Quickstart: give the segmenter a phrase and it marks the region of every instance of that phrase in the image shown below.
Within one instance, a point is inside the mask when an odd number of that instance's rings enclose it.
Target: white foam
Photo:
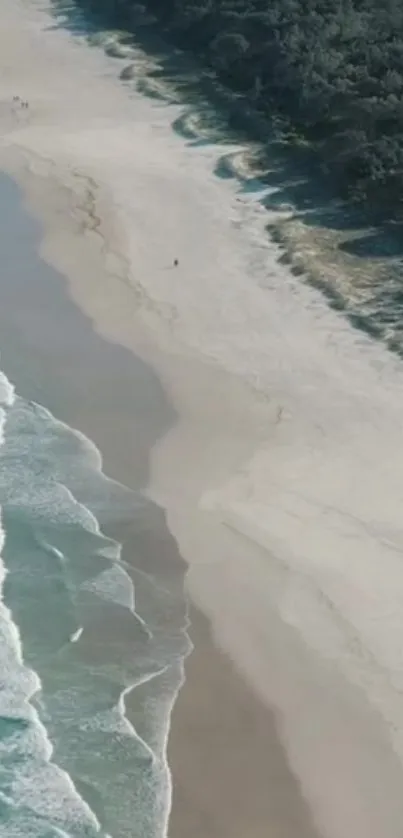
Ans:
[[[15,399],[15,390],[13,385],[8,379],[4,373],[0,371],[0,404],[9,407],[14,403]]]
[[[18,817],[18,804],[35,817],[47,820],[57,835],[55,823],[66,824],[67,831],[60,826],[60,835],[92,835],[100,832],[101,828],[96,816],[77,791],[71,778],[52,761],[53,747],[46,730],[30,701],[42,689],[38,675],[24,665],[20,634],[5,604],[0,604],[0,642],[1,674],[5,687],[0,692],[0,715],[16,720],[16,731],[0,744],[0,753],[9,756],[10,747],[25,757],[23,764],[18,764],[11,783],[11,793],[16,809],[16,829],[24,831],[23,819]],[[57,459],[57,450],[47,452],[49,426],[57,427],[65,433],[80,438],[81,454],[87,469],[95,470],[103,480],[102,461],[98,451],[84,436],[75,434],[65,425],[56,421],[49,412],[36,405],[28,405],[16,398],[13,389],[4,380],[4,408],[0,408],[0,417],[3,429],[11,407],[9,433],[3,440],[6,444],[2,451],[3,461],[0,480],[6,503],[18,509],[19,514],[30,514],[34,522],[51,520],[55,524],[76,524],[100,539],[99,553],[115,562],[120,556],[120,545],[103,537],[95,515],[74,497],[73,492],[55,478],[62,477],[63,470]],[[131,580],[122,567],[119,582],[119,597],[125,599],[127,606],[134,610],[134,594]],[[66,561],[63,551],[45,541],[42,545],[62,563]],[[70,637],[70,642],[77,643],[83,630],[80,626]],[[4,582],[6,568],[0,563],[0,585]],[[5,540],[4,532],[0,529],[0,552]],[[49,457],[49,468],[44,467],[44,453]],[[27,726],[18,727],[18,721],[27,721]]]
[[[94,473],[104,484],[109,482],[102,471],[102,460],[98,449],[85,437],[53,417],[49,411],[33,402],[29,403],[17,398],[9,420],[6,450],[2,453],[7,466],[0,475],[0,479],[7,502],[28,511],[39,520],[43,518],[56,524],[76,523],[90,533],[100,537],[99,553],[114,560],[119,558],[120,546],[114,541],[103,536],[97,518],[89,508],[77,500],[72,491],[63,481],[70,477],[68,469],[77,470],[79,483],[82,473],[87,475]],[[80,439],[80,448],[68,457],[63,457],[60,444],[64,439]],[[55,546],[45,545],[49,549],[58,552]]]
[[[32,402],[41,418],[46,418],[54,429],[59,429],[67,434],[75,437],[80,443],[82,447],[84,456],[87,458],[87,463],[93,470],[98,472],[100,477],[107,483],[113,486],[117,487],[125,492],[129,492],[128,488],[122,484],[106,475],[103,470],[103,461],[102,454],[94,442],[79,430],[68,425],[53,415],[48,409],[36,402]]]
[[[96,833],[100,831],[100,826],[93,812],[78,793],[69,775],[52,762],[53,747],[46,730],[31,702],[34,695],[40,691],[41,683],[38,674],[24,665],[21,638],[17,627],[13,621],[9,610],[1,599],[6,570],[3,562],[0,558],[0,588],[1,592],[0,613],[0,669],[2,684],[0,695],[0,715],[17,721],[24,720],[28,723],[20,732],[0,743],[0,753],[9,756],[10,748],[25,756],[24,762],[17,760],[16,766],[11,785],[11,793],[14,800],[42,817],[46,817],[51,823],[54,819],[64,821],[68,812],[68,820],[81,827],[84,823]],[[5,541],[5,534],[0,522],[0,553]]]
[[[151,638],[152,634],[144,621],[136,611],[135,602],[135,589],[131,578],[125,570],[123,566],[115,563],[115,564],[81,586],[83,590],[93,591],[99,596],[126,608],[131,612],[142,625],[147,634]]]
[[[85,436],[54,417],[50,411],[35,403],[28,405],[21,398],[16,404],[14,421],[11,425],[6,453],[15,452],[3,477],[7,484],[6,489],[9,501],[28,512],[38,521],[44,518],[60,525],[74,523],[99,538],[98,554],[112,561],[113,565],[82,585],[82,589],[95,592],[98,596],[127,608],[141,624],[148,636],[152,636],[145,622],[136,611],[134,583],[120,561],[121,544],[104,536],[97,519],[88,507],[76,499],[72,491],[63,481],[81,482],[80,476],[95,473],[102,485],[118,486],[134,505],[134,495],[129,490],[106,477],[102,470],[102,457],[97,447]],[[62,441],[73,437],[80,442],[78,453],[70,454],[68,458],[58,456]],[[64,562],[66,557],[55,547],[43,541],[43,546]],[[44,468],[44,452],[48,461],[48,469]],[[36,463],[38,458],[41,464],[39,475]],[[19,450],[26,439],[24,451]],[[29,468],[33,470],[29,480]],[[56,433],[56,443],[53,442]]]
[[[0,483],[9,508],[14,508],[18,515],[26,515],[36,529],[39,523],[38,541],[68,572],[69,556],[41,535],[40,524],[53,523],[56,535],[60,526],[73,524],[99,539],[99,546],[92,549],[111,561],[110,566],[82,585],[82,590],[92,591],[96,596],[124,607],[139,621],[150,639],[153,635],[136,611],[135,589],[130,575],[120,561],[121,545],[103,536],[97,519],[91,510],[76,498],[71,488],[65,485],[64,480],[83,485],[92,473],[104,484],[109,482],[102,472],[102,459],[98,450],[87,438],[54,419],[50,412],[32,403],[28,404],[17,397],[10,413],[6,444],[2,451],[3,467],[0,471]],[[88,823],[88,830],[99,831],[101,827],[95,815],[79,795],[69,777],[52,762],[53,750],[45,729],[29,703],[32,696],[42,688],[38,677],[23,665],[23,649],[19,647],[19,677],[14,679],[12,661],[7,679],[11,689],[6,701],[0,704],[0,711],[23,718],[24,709],[30,725],[19,739],[19,746],[30,760],[14,777],[12,787],[13,798],[22,800],[35,816],[62,822],[63,813],[68,812],[67,833],[79,836],[80,823]],[[170,783],[168,767],[160,749],[158,755],[138,734],[125,716],[125,696],[132,688],[132,684],[123,691],[116,706],[82,723],[81,728],[114,732],[137,739],[144,753],[153,763],[160,787],[156,794],[158,808]],[[159,732],[154,735],[155,742],[166,742],[168,717],[163,711],[161,717],[154,720]],[[80,625],[68,638],[74,644],[80,640],[84,629]],[[14,645],[20,641],[17,629],[11,624],[10,629]],[[61,713],[65,708],[69,691],[63,690]],[[133,507],[134,496],[122,487],[109,481],[127,494]],[[76,449],[68,443],[73,437],[80,442]],[[154,673],[137,683],[143,683],[156,677]],[[29,682],[22,687],[21,672]],[[17,683],[21,701],[16,703]],[[97,483],[89,484],[95,492]],[[73,690],[72,697],[76,705],[76,697]]]
[[[4,439],[5,427],[7,419],[7,408],[11,407],[15,400],[15,392],[14,387],[3,372],[0,370],[0,445],[4,444]]]
[[[126,697],[137,687],[143,686],[157,679],[167,671],[168,667],[162,667],[162,668],[145,676],[123,690],[119,698],[119,701],[116,710],[119,714],[119,718],[123,719],[128,728],[135,737],[139,739],[150,754],[152,755],[153,761],[157,759],[157,753],[145,740],[140,737],[133,724],[128,719],[126,715]],[[166,731],[165,719],[160,715],[156,721],[159,729],[161,728]]]
[[[100,830],[100,825],[95,815],[78,793],[69,775],[54,764],[50,762],[45,763],[29,760],[17,769],[11,788],[14,798],[21,801],[24,807],[28,808],[34,813],[46,819],[51,823],[53,821],[67,823],[68,834],[73,834],[76,829],[79,835],[86,828],[92,830],[92,834],[98,834]]]
[[[176,698],[184,679],[183,660],[173,665],[165,666],[142,677],[126,687],[121,693],[117,705],[82,721],[80,726],[82,730],[97,730],[109,733],[113,732],[137,740],[143,751],[150,759],[154,765],[158,765],[165,777],[168,784],[169,795],[171,794],[170,775],[166,754],[171,714]],[[148,717],[153,707],[153,733],[150,741],[146,741],[138,732],[133,724],[126,715],[126,697],[138,688],[154,681],[158,682],[158,699],[150,696],[147,702]],[[167,675],[167,687],[164,689],[160,682]],[[172,683],[169,677],[173,672]],[[178,674],[175,668],[179,668]]]
[[[161,833],[164,838],[168,837],[170,815],[172,807],[172,794],[173,790],[172,777],[168,761],[167,752],[172,713],[177,698],[185,679],[184,657],[177,664],[179,671],[179,676],[176,683],[176,687],[165,702],[165,706],[159,706],[159,723],[160,739],[161,761],[166,781],[166,797],[165,806],[162,813]]]
[[[83,632],[83,627],[79,627],[74,633],[70,635],[70,643],[74,643],[78,642]]]
[[[61,563],[65,562],[65,557],[63,553],[63,552],[53,545],[48,544],[46,541],[42,541],[41,546],[46,550],[53,554]]]
[[[156,756],[153,750],[148,744],[137,732],[133,724],[128,720],[125,710],[125,696],[138,686],[151,680],[156,676],[152,674],[122,690],[118,704],[108,710],[103,711],[94,715],[89,719],[83,720],[80,725],[80,729],[84,731],[99,731],[107,733],[115,733],[121,736],[127,736],[136,740],[139,744],[144,754],[154,763],[156,762]]]

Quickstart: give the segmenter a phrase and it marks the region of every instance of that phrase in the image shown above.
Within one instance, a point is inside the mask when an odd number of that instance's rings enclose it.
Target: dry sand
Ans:
[[[1,165],[19,179],[31,208],[44,222],[43,256],[68,276],[71,295],[92,320],[99,333],[131,349],[154,366],[174,404],[179,420],[155,447],[149,494],[166,508],[170,527],[189,566],[188,589],[193,600],[210,620],[215,640],[234,662],[218,664],[203,627],[195,627],[196,654],[189,664],[189,682],[179,702],[172,740],[171,759],[179,801],[172,822],[178,835],[190,825],[194,835],[293,835],[293,811],[299,814],[298,836],[310,829],[330,838],[400,838],[402,832],[403,686],[403,567],[402,560],[403,456],[402,433],[403,381],[401,363],[328,310],[320,296],[277,263],[278,252],[263,232],[268,217],[254,194],[238,197],[236,183],[218,181],[212,172],[223,150],[213,144],[193,149],[170,129],[182,109],[153,102],[116,81],[122,65],[63,29],[52,29],[46,8],[21,0],[3,0],[0,41]],[[279,775],[287,804],[270,816],[264,785],[250,783],[251,772],[266,776],[268,788],[281,752],[272,735],[270,710],[275,712],[277,727],[302,796],[284,767]],[[234,815],[243,788],[249,790],[243,809],[257,815],[255,832]],[[239,752],[251,755],[242,775],[233,760],[233,730],[239,726]],[[205,735],[188,737],[200,714],[206,722],[212,747],[207,749]],[[255,701],[267,709],[268,745],[262,748],[264,721]],[[11,100],[16,93],[31,103],[21,111]],[[257,697],[252,700],[239,679],[240,673]],[[275,833],[275,815],[288,814]],[[250,731],[244,720],[249,712],[255,719]],[[230,700],[234,706],[227,718],[223,708]],[[179,254],[181,263],[175,271],[171,262]],[[209,776],[202,794],[199,778]],[[211,689],[202,695],[204,678]]]

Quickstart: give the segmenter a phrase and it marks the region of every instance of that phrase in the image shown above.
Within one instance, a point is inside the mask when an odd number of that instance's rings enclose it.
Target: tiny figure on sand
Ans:
[[[179,260],[176,258],[175,258],[173,263],[176,268],[179,264]]]
[[[18,103],[19,103],[22,109],[28,109],[29,105],[28,101],[25,101],[21,99],[18,95],[14,95],[16,96],[13,96],[13,102]]]

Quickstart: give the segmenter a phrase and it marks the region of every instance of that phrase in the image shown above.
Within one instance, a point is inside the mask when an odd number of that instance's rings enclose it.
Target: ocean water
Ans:
[[[166,758],[166,743],[172,707],[183,677],[183,659],[189,650],[182,576],[168,573],[163,563],[153,562],[151,573],[141,556],[137,562],[137,534],[151,514],[143,497],[104,476],[100,453],[88,439],[54,418],[48,410],[19,396],[4,374],[0,374],[1,443],[0,452],[1,558],[0,651],[0,835],[9,838],[91,838],[95,836],[150,838],[166,834],[172,784]],[[118,532],[125,533],[120,544]]]

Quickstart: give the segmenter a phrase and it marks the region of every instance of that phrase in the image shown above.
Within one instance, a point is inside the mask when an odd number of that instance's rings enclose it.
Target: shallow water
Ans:
[[[164,534],[158,511],[142,494],[104,476],[101,453],[87,437],[55,418],[45,407],[18,394],[18,386],[27,386],[30,397],[48,392],[51,405],[57,403],[61,384],[47,374],[45,386],[37,375],[41,357],[34,340],[29,354],[15,327],[17,314],[28,302],[16,280],[27,281],[27,273],[15,249],[3,239],[1,250],[5,267],[1,283],[3,323],[8,317],[8,328],[0,329],[0,347],[17,373],[17,392],[3,373],[0,378],[2,431],[0,453],[0,495],[2,530],[3,603],[0,612],[1,657],[0,716],[0,835],[51,838],[55,836],[159,836],[166,832],[172,786],[166,759],[166,745],[171,709],[183,677],[183,659],[189,650],[181,562],[173,570],[163,562]],[[8,225],[32,235],[20,238],[19,252],[28,248],[31,284],[42,269],[33,252],[34,238],[27,215],[20,213],[17,190],[6,180],[2,183],[10,201]],[[67,376],[63,383],[65,400],[74,396]],[[13,276],[13,291],[7,301],[8,281]],[[61,281],[56,273],[52,278],[55,289]],[[63,363],[60,357],[58,374],[63,377]],[[73,307],[66,301],[65,315]],[[42,267],[49,280],[50,268]],[[159,534],[153,542],[153,526]],[[56,349],[49,343],[49,356]],[[107,412],[108,393],[103,398]]]

